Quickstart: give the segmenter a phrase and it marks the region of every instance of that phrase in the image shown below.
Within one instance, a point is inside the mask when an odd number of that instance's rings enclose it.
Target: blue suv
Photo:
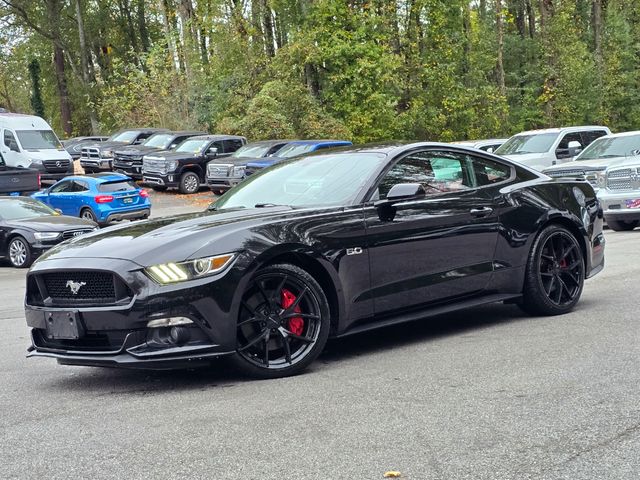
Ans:
[[[343,140],[298,140],[290,142],[278,151],[276,155],[252,162],[247,164],[245,175],[247,176],[260,170],[280,162],[286,159],[313,152],[324,149],[348,146],[352,145],[352,142]]]
[[[49,188],[35,193],[32,197],[60,211],[65,215],[74,216],[94,221],[102,227],[113,221],[144,219],[150,217],[151,205],[148,192],[137,185],[131,178],[121,174],[113,173],[100,173],[95,175],[72,176],[66,177],[53,185]]]

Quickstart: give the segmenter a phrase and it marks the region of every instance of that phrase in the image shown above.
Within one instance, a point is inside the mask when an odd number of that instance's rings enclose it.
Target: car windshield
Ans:
[[[61,150],[63,148],[55,134],[52,130],[18,130],[16,133],[23,149],[28,150],[36,150],[57,149]]]
[[[530,134],[513,136],[497,149],[496,149],[495,153],[499,155],[512,155],[532,153],[543,153],[549,151],[558,135],[557,133],[541,133],[539,134]]]
[[[576,161],[582,161],[598,159],[633,156],[640,155],[640,133],[633,135],[627,135],[616,137],[601,137],[590,144],[580,155],[575,158]]]
[[[259,206],[284,205],[294,207],[348,205],[354,202],[361,189],[386,161],[386,155],[378,153],[344,153],[342,154],[327,154],[319,156],[308,156],[279,164],[251,176],[247,180],[225,194],[211,207],[217,210],[236,208],[253,208]]]
[[[15,220],[42,217],[44,216],[57,215],[56,212],[41,202],[29,198],[11,199],[0,199],[0,218],[4,220]]]
[[[139,133],[138,131],[122,131],[112,135],[109,139],[110,142],[127,143],[131,143],[138,137]]]
[[[183,142],[176,148],[175,152],[188,153],[199,154],[205,148],[209,141],[207,140],[198,140],[190,139]]]
[[[163,149],[167,149],[175,137],[173,134],[168,134],[164,133],[162,134],[155,134],[148,138],[142,145],[152,147]]]
[[[265,156],[273,146],[269,144],[250,144],[242,147],[234,152],[231,156],[232,158],[247,157],[260,158]]]
[[[315,146],[314,144],[294,144],[296,143],[287,145],[281,149],[276,153],[276,156],[284,158],[288,158],[304,154],[312,151]]]
[[[138,186],[132,181],[116,181],[114,182],[108,182],[102,183],[98,185],[98,190],[101,192],[119,192],[124,191],[137,190]]]

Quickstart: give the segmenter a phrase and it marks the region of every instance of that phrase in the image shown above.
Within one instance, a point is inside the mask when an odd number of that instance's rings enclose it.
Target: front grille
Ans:
[[[628,168],[611,170],[607,173],[607,177],[611,179],[611,178],[615,178],[630,177],[632,174],[632,169]]]
[[[88,270],[77,270],[75,271],[47,272],[30,275],[27,285],[27,299],[29,304],[38,305],[63,306],[112,305],[129,299],[132,295],[130,290],[120,278],[109,272]]]
[[[88,148],[86,147],[82,149],[81,154],[81,158],[88,159],[100,159],[100,152],[98,148]]]
[[[607,185],[609,190],[632,190],[633,186],[630,178],[624,179],[613,179],[609,179]]]
[[[153,159],[143,158],[143,171],[146,173],[155,173],[166,174],[167,170],[166,161],[159,159]]]
[[[231,166],[222,164],[209,164],[207,168],[207,175],[213,178],[228,177],[230,176]]]
[[[47,172],[56,173],[65,173],[69,168],[71,162],[67,159],[60,159],[58,160],[43,160],[43,164]]]
[[[120,155],[115,155],[114,160],[114,166],[124,167],[141,166],[143,165],[142,156],[136,155],[130,155],[118,154]]]
[[[63,239],[66,240],[92,231],[92,229],[83,229],[81,230],[72,230],[63,232]]]

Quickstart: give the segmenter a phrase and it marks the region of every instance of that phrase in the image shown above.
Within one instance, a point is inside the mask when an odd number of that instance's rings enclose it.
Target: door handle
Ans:
[[[475,208],[470,210],[470,214],[475,217],[482,217],[490,215],[493,211],[493,209],[489,207],[484,207],[480,208]]]

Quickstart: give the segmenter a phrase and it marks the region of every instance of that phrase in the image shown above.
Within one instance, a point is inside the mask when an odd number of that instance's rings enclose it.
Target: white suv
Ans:
[[[592,142],[598,138],[611,133],[607,127],[597,126],[580,126],[576,127],[555,128],[522,132],[513,136],[497,149],[494,153],[538,170],[542,170],[550,166],[570,161]]]

